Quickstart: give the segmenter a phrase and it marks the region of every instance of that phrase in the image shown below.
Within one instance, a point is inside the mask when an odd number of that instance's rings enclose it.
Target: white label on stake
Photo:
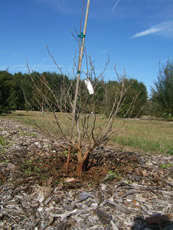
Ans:
[[[94,94],[94,90],[92,85],[89,79],[88,79],[84,80],[84,81],[86,85],[90,95],[93,94]]]

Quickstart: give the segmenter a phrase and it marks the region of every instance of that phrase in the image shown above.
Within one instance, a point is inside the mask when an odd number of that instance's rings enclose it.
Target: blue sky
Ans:
[[[125,71],[129,78],[134,78],[146,85],[149,91],[157,77],[159,66],[159,62],[164,65],[168,59],[173,60],[173,0],[91,0],[88,22],[86,41],[86,51],[95,61],[96,74],[99,74],[103,69],[109,55],[110,57],[110,63],[104,75],[105,80],[115,80],[114,64],[121,75]],[[26,63],[26,59],[33,70],[41,72],[46,71],[58,71],[46,50],[46,46],[48,46],[56,61],[62,67],[63,73],[70,72],[73,64],[73,59],[77,44],[71,34],[75,27],[79,29],[81,13],[82,0],[0,0],[0,7],[1,11],[0,18],[0,28],[1,32],[0,39],[0,70],[5,70],[7,67],[9,72],[27,72]],[[86,67],[83,63],[83,71]],[[87,1],[85,0],[85,7]]]

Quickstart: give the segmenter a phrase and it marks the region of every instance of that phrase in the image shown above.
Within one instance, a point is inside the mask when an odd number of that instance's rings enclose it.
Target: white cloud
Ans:
[[[136,38],[144,36],[151,34],[156,33],[162,30],[164,28],[160,25],[156,25],[158,26],[155,26],[141,32],[137,33],[130,38]]]
[[[104,50],[103,50],[99,53],[102,54],[106,54],[109,50],[110,49],[106,49]]]
[[[79,13],[80,12],[79,8],[80,9],[82,5],[82,1],[72,0],[67,0],[69,1],[63,0],[36,0],[34,1],[38,4],[45,5],[50,9],[55,11],[65,13],[63,14],[75,15]]]
[[[0,50],[0,54],[3,54],[15,56],[19,55],[19,53],[17,52],[7,52],[4,50]]]
[[[152,27],[148,29],[138,33],[134,34],[131,38],[138,38],[144,36],[151,35],[149,34],[154,34],[158,33],[157,34],[162,36],[167,37],[173,38],[173,21],[167,21],[169,22],[165,22]]]
[[[116,0],[114,5],[112,9],[112,12],[114,12],[118,5],[120,1],[121,0]]]
[[[3,50],[0,50],[1,55],[2,54],[3,54],[7,53]]]

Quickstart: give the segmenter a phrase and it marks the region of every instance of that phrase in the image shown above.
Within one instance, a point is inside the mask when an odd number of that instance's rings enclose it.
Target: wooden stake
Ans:
[[[75,119],[76,109],[77,101],[79,86],[80,74],[82,62],[84,47],[86,32],[88,17],[89,12],[90,0],[88,0],[87,4],[85,20],[84,28],[83,33],[84,36],[82,38],[82,42],[80,52],[78,63],[78,67],[77,72],[78,76],[77,77],[76,88],[74,100],[73,104],[72,119],[72,125],[71,138],[73,138],[74,125]]]

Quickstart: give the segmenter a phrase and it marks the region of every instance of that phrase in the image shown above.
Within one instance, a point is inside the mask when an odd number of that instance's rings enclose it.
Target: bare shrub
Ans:
[[[118,135],[119,131],[113,128],[114,121],[124,104],[130,85],[125,85],[126,75],[119,76],[115,66],[115,72],[117,85],[114,89],[113,97],[113,101],[111,108],[107,109],[105,97],[105,90],[103,78],[106,68],[109,63],[109,57],[102,72],[98,76],[96,73],[94,62],[91,57],[86,55],[84,44],[86,29],[84,29],[84,33],[81,32],[81,25],[78,39],[79,51],[78,57],[75,57],[73,63],[72,73],[67,76],[62,73],[62,70],[55,60],[48,48],[48,52],[57,67],[61,77],[61,85],[52,87],[47,80],[45,75],[41,75],[36,73],[33,73],[27,64],[29,72],[31,86],[34,97],[34,101],[30,102],[26,95],[26,100],[31,104],[35,106],[47,115],[46,111],[51,112],[54,118],[53,125],[55,124],[61,135],[68,150],[68,153],[66,165],[66,173],[69,174],[69,166],[72,155],[72,150],[75,151],[77,158],[76,172],[80,177],[87,167],[87,162],[90,155],[95,148],[108,142],[113,136]],[[89,80],[93,87],[94,93],[89,93],[83,79]],[[129,115],[133,108],[136,99],[136,95],[130,103],[127,112]],[[81,69],[81,65],[83,57],[85,58],[85,65],[83,72]],[[79,79],[82,74],[82,80]],[[50,124],[53,120],[49,120]]]

